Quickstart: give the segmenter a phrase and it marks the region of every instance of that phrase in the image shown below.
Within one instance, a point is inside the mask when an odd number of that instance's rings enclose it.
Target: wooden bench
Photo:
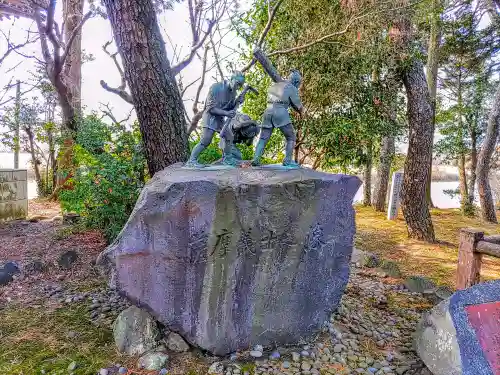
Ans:
[[[500,258],[500,235],[489,236],[485,236],[483,231],[468,229],[462,229],[460,233],[460,240],[458,252],[457,282],[456,286],[458,290],[467,288],[480,282],[480,273],[482,262],[482,258],[483,254],[495,257]]]

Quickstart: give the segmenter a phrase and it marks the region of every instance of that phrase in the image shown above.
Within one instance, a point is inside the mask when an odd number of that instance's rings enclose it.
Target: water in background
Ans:
[[[459,185],[459,181],[436,181],[431,183],[431,196],[433,204],[438,208],[446,209],[447,208],[460,208],[460,199],[458,194],[453,199],[448,195],[444,194],[444,190],[456,190]],[[354,199],[355,202],[362,202],[363,198],[363,190],[364,186],[362,185],[358,191]],[[477,189],[475,201],[479,203],[479,199],[477,195]]]
[[[458,188],[458,181],[454,181],[450,182],[446,181],[447,182],[433,182],[431,186],[431,194],[434,205],[439,208],[459,208],[459,196],[451,197],[443,193],[444,190],[453,190]],[[0,169],[5,168],[14,168],[14,156],[12,153],[0,152]],[[32,178],[28,180],[28,199],[32,199],[37,197],[36,181]],[[20,153],[20,168],[30,170],[30,155],[27,153]],[[357,202],[361,202],[363,198],[363,186],[361,186],[356,195],[354,201]]]

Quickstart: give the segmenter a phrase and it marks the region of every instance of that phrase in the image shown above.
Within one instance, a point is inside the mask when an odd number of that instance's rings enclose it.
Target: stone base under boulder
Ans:
[[[259,344],[270,345],[294,343],[315,333],[338,304],[347,284],[355,225],[352,200],[360,185],[358,177],[323,173],[307,169],[285,170],[262,169],[190,170],[174,165],[155,175],[145,187],[128,222],[116,240],[99,258],[99,264],[108,266],[117,288],[138,304],[148,309],[157,319],[171,330],[180,334],[190,343],[218,355],[222,355]]]

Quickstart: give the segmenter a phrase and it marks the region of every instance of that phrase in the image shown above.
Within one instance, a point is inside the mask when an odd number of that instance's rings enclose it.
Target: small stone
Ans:
[[[73,250],[69,250],[60,255],[58,261],[57,261],[60,268],[64,269],[68,269],[72,267],[73,264],[77,261],[78,257],[78,256],[77,252]]]
[[[386,261],[383,261],[380,267],[389,277],[394,278],[401,278],[402,274],[401,272],[398,264],[392,261],[384,260]]]
[[[333,349],[334,353],[338,353],[342,352],[342,351],[345,347],[344,345],[340,344],[336,344]]]
[[[126,374],[127,374],[128,371],[127,368],[123,367],[119,367],[118,373],[121,375]]]
[[[169,358],[167,354],[160,352],[151,352],[153,353],[148,353],[144,355],[139,359],[138,363],[138,367],[142,369],[149,370],[158,370],[163,369]]]
[[[3,267],[3,271],[10,275],[11,276],[13,276],[17,274],[20,274],[20,272],[19,268],[17,264],[13,262],[7,262]]]
[[[379,369],[372,367],[370,367],[366,370],[372,374],[375,374],[378,370]]]
[[[422,294],[425,292],[433,292],[436,290],[436,286],[431,280],[426,277],[422,276],[411,276],[406,279],[404,283],[406,288],[411,292],[416,293]]]
[[[384,340],[380,340],[376,342],[376,345],[379,347],[383,347],[385,346],[385,342]]]
[[[296,353],[297,352],[293,352],[291,353],[292,357],[292,359],[295,363],[296,362],[300,361],[300,354]]]
[[[92,310],[94,310],[100,307],[101,306],[100,303],[92,303],[94,304],[90,305],[89,309]]]
[[[255,345],[254,350],[263,352],[263,346],[261,345]]]
[[[215,362],[209,367],[208,372],[208,374],[219,374],[223,372],[224,368],[224,366],[219,362]]]
[[[230,356],[230,360],[232,361],[236,361],[238,357],[239,356],[235,353],[232,353]]]
[[[285,360],[282,364],[282,367],[285,369],[287,369],[291,367],[291,366],[290,362],[286,361]]]
[[[276,360],[280,358],[281,356],[279,352],[277,351],[273,351],[269,357],[270,360]]]
[[[405,367],[400,367],[396,368],[396,371],[395,369],[397,375],[403,375],[408,371],[410,370],[410,367],[404,366]]]
[[[104,368],[99,371],[99,375],[107,375],[109,374],[109,370]]]
[[[302,352],[301,350],[301,356],[304,357],[309,357],[310,355],[310,354],[307,350],[303,350]]]
[[[166,368],[162,368],[159,372],[159,374],[157,375],[166,375],[168,374],[168,370]]]
[[[255,357],[253,358],[258,358],[262,357],[263,353],[261,352],[263,351],[254,350],[250,351],[250,356]]]
[[[167,342],[167,348],[175,352],[185,352],[189,350],[189,346],[179,334],[172,332],[168,335]]]
[[[311,364],[307,362],[303,362],[301,366],[301,369],[305,371],[306,371],[310,370],[312,366],[311,365]]]
[[[73,298],[72,297],[68,297],[67,299],[66,297],[65,303],[69,303],[73,302]]]
[[[71,372],[74,371],[78,366],[78,364],[74,361],[70,363],[67,369],[69,369],[67,370]]]
[[[8,284],[13,281],[13,277],[9,274],[6,272],[2,270],[0,270],[0,286],[3,286]]]

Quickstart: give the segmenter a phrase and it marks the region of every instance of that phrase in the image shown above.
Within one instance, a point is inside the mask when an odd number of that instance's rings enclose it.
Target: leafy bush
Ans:
[[[93,115],[85,118],[79,128],[75,144],[74,154],[77,167],[76,174],[67,182],[71,189],[62,191],[59,195],[63,211],[80,213],[86,226],[102,230],[109,242],[117,236],[132,211],[146,178],[145,159],[142,152],[140,134],[136,124],[130,130],[121,125],[107,125]]]

